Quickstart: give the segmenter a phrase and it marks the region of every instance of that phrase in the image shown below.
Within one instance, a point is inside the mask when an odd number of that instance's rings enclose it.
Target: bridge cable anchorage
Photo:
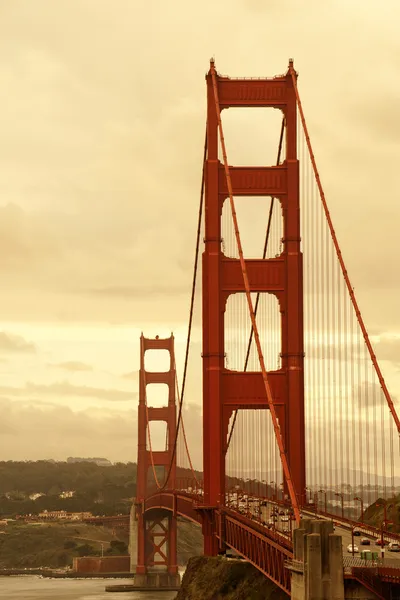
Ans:
[[[161,491],[167,487],[172,471],[177,448],[178,436],[182,419],[182,412],[187,373],[193,318],[198,266],[198,260],[200,244],[201,228],[203,208],[204,191],[205,185],[205,167],[207,152],[207,126],[206,129],[204,145],[202,176],[198,217],[197,231],[192,286],[190,307],[184,366],[181,393],[179,403],[179,409],[174,442],[168,470],[162,485],[160,484],[155,471],[148,417],[147,397],[145,394],[147,421],[147,425],[152,466],[153,473],[157,487]],[[194,474],[191,459],[189,459],[190,465]],[[174,367],[176,367],[174,355]]]
[[[271,201],[268,218],[266,233],[264,244],[262,259],[266,259],[270,234],[275,197],[271,197]],[[279,166],[281,157],[285,124],[285,119],[283,116],[281,128],[276,165]],[[253,329],[251,328],[243,370],[245,373],[247,370],[253,338]],[[230,429],[227,445],[227,451],[229,448],[230,442],[232,437],[238,414],[238,409],[236,409],[234,415],[232,425]],[[254,315],[257,316],[258,308],[259,306],[260,292],[257,292],[254,308]]]
[[[269,409],[279,450],[283,470],[296,522],[300,523],[300,513],[298,501],[291,476],[289,465],[287,459],[274,404],[266,370],[262,349],[253,307],[247,270],[242,247],[233,195],[233,191],[227,157],[222,125],[215,68],[213,61],[210,67],[212,79],[217,120],[220,137],[221,150],[223,155],[224,167],[236,240],[238,249],[239,257],[247,301],[260,365]]]
[[[355,296],[354,290],[350,281],[333,225],[316,163],[306,122],[298,90],[297,83],[296,73],[292,64],[290,64],[289,68],[296,96],[297,103],[313,170],[325,215],[342,272],[358,322],[374,368],[389,408],[395,422],[399,434],[400,436],[400,421],[395,408],[382,373],[378,363]]]

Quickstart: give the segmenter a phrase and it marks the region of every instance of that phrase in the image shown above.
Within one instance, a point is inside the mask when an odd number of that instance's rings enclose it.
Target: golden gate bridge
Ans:
[[[235,79],[219,75],[212,60],[207,77],[207,118],[189,320],[182,380],[179,387],[173,338],[141,338],[136,516],[138,524],[136,577],[143,582],[153,568],[165,569],[170,585],[178,580],[177,553],[177,517],[187,518],[202,527],[205,554],[212,557],[229,549],[246,559],[290,596],[294,576],[305,572],[307,559],[296,547],[296,539],[318,529],[308,518],[336,525],[337,531],[351,533],[351,557],[344,559],[341,581],[356,581],[380,598],[387,598],[389,587],[400,583],[400,561],[386,559],[369,562],[354,558],[354,532],[382,542],[400,543],[400,535],[395,532],[394,500],[399,488],[399,417],[373,350],[340,249],[315,160],[292,61],[284,75],[260,79]],[[278,109],[282,116],[275,165],[231,166],[224,134],[223,111],[231,108]],[[202,362],[203,414],[197,440],[186,436],[184,420],[190,365]],[[257,198],[265,202],[257,220],[265,224],[265,236],[256,256],[246,254],[237,211],[238,203],[250,203]],[[202,355],[191,355],[193,324],[201,291]],[[160,373],[146,370],[146,356],[155,350],[169,353],[169,368]],[[152,406],[148,401],[148,387],[163,384],[169,388],[166,406]],[[384,520],[376,526],[363,522],[368,505],[384,505]],[[155,421],[166,423],[165,447],[156,451],[152,432]],[[204,464],[195,467],[190,452],[202,443]]]

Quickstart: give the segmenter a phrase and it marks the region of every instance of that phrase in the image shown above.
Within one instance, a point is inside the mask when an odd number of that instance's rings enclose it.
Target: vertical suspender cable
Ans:
[[[178,437],[182,416],[182,412],[184,397],[186,379],[190,346],[193,319],[195,295],[197,276],[200,239],[204,191],[205,175],[205,164],[207,153],[207,133],[205,137],[203,157],[202,182],[201,181],[200,202],[198,216],[197,232],[194,264],[192,284],[191,298],[186,346],[185,359],[183,375],[181,392],[175,438],[170,462],[167,474],[163,485],[159,486],[160,490],[165,489],[169,480],[171,474],[176,453]]]
[[[375,355],[355,296],[354,290],[351,284],[345,265],[339,245],[325,197],[312,148],[307,126],[299,94],[297,86],[296,76],[294,68],[290,65],[289,69],[291,74],[296,96],[297,102],[311,160],[321,200],[330,231],[345,282],[359,323],[370,358],[374,367],[390,411],[396,424],[397,430],[400,436],[400,421],[384,379]]]

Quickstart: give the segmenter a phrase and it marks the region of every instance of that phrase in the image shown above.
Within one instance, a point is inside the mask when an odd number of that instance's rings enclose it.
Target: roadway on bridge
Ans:
[[[355,558],[361,558],[360,553],[362,551],[378,552],[378,558],[398,562],[400,568],[400,552],[393,552],[389,551],[387,546],[385,546],[384,555],[382,558],[381,546],[376,544],[376,540],[378,536],[372,535],[368,533],[361,532],[360,536],[354,536],[354,545],[358,547],[358,552],[353,553]],[[335,525],[335,533],[342,536],[342,540],[343,556],[353,557],[353,554],[347,550],[352,541],[351,529],[341,526]],[[270,504],[266,507],[262,507],[261,512],[262,519],[266,522],[272,520],[272,512],[273,508],[277,509],[278,513],[283,511],[282,506],[273,504]],[[286,515],[280,515],[276,515],[275,529],[280,532],[287,533],[290,528],[290,522],[282,521],[282,516],[284,519]],[[366,538],[370,540],[370,545],[361,545],[361,538]],[[311,513],[303,516],[315,519],[322,518]]]
[[[358,548],[358,553],[354,553],[354,557],[360,558],[360,552],[364,550],[374,552],[378,552],[378,558],[382,558],[381,547],[375,543],[377,537],[362,533],[361,536],[354,536],[354,543]],[[343,545],[343,556],[352,556],[352,553],[347,551],[347,546],[351,544],[352,540],[351,531],[342,527],[335,526],[335,533],[342,535]],[[390,552],[386,545],[384,553],[384,559],[394,559],[398,561],[400,566],[400,552]],[[361,538],[366,538],[370,540],[370,545],[361,545]]]

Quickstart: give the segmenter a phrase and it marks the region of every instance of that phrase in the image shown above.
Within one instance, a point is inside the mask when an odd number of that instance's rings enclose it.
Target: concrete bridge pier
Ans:
[[[130,514],[129,540],[130,567],[130,570],[133,574],[136,570],[137,560],[137,526],[136,507],[134,503],[132,503]]]
[[[293,600],[345,600],[342,551],[342,537],[333,533],[333,522],[317,520],[302,519],[299,528],[294,531],[294,560],[290,567],[292,572],[291,589],[291,596]]]
[[[146,567],[145,569],[138,567],[138,528],[137,507],[134,503],[131,508],[130,519],[129,541],[130,563],[130,570],[133,575],[134,583],[129,587],[129,591],[137,589],[142,591],[158,589],[163,589],[178,590],[180,587],[180,576],[177,565],[168,565],[166,569],[154,569]],[[163,549],[167,552],[167,557],[176,556],[176,546],[171,547],[171,540],[168,538],[168,547]],[[146,549],[149,550],[149,545]]]

